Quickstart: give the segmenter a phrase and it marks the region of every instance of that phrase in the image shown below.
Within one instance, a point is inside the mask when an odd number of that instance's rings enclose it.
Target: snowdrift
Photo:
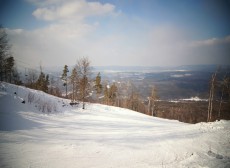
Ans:
[[[55,167],[59,168],[66,167],[94,167],[98,168],[119,167],[130,168],[177,167],[230,167],[230,121],[222,121],[211,123],[201,123],[193,125],[170,120],[161,119],[144,115],[130,110],[97,104],[87,104],[85,111],[78,107],[69,105],[69,100],[62,99],[37,91],[20,86],[4,83],[0,83],[0,167],[15,167],[19,168],[30,167],[36,168],[41,167]]]

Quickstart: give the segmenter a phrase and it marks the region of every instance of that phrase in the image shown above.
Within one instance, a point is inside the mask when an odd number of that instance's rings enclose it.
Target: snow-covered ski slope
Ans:
[[[119,108],[96,104],[86,104],[86,110],[83,110],[79,107],[64,106],[68,101],[48,95],[42,92],[26,88],[5,83],[0,83],[0,167],[25,168],[111,168],[153,168],[157,167],[161,168],[180,167],[221,167],[225,168],[230,167],[230,121],[222,121],[211,123],[201,123],[193,125],[170,120],[161,119],[148,116],[130,110]],[[27,101],[30,96],[30,103]],[[25,104],[21,103],[25,99]]]

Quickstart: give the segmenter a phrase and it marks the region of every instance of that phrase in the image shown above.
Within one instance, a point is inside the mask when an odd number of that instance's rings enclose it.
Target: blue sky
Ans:
[[[79,57],[86,56],[90,58],[93,65],[154,66],[160,66],[192,64],[224,64],[229,63],[230,53],[230,0],[119,0],[102,0],[98,1],[90,0],[7,0],[0,0],[0,24],[7,28],[7,32],[12,46],[12,53],[16,59],[31,66],[41,63],[45,66],[57,66],[65,64],[73,65]]]

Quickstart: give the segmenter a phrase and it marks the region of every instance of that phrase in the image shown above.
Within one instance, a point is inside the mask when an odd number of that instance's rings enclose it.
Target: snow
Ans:
[[[209,101],[206,99],[202,99],[197,96],[194,97],[193,97],[186,99],[179,99],[181,100],[184,101],[182,100],[187,101]]]
[[[178,74],[170,75],[171,77],[178,78],[187,77],[188,76],[192,76],[192,74],[187,73],[185,74]]]
[[[185,99],[171,100],[169,100],[169,102],[178,103],[178,102],[189,101],[197,101],[195,102],[202,101],[208,101],[208,99],[202,99],[197,96],[193,97],[192,97]]]
[[[120,108],[97,104],[87,104],[85,110],[81,110],[81,105],[73,107],[68,105],[69,100],[57,98],[38,91],[5,83],[0,83],[0,167],[8,167],[23,168],[27,167],[36,168],[44,167],[49,168],[61,168],[65,167],[72,168],[78,167],[79,168],[115,168],[119,167],[126,168],[180,167],[230,167],[230,122],[223,120],[211,123],[187,124],[173,120],[169,120],[152,117],[129,110]],[[47,101],[56,107],[50,111],[39,109],[37,105],[43,106]],[[28,104],[28,94],[35,93],[35,100]],[[25,99],[25,104],[21,103]]]

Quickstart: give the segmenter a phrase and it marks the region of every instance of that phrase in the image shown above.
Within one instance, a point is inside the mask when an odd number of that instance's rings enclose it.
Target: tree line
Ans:
[[[221,117],[222,106],[224,102],[224,100],[227,100],[229,104],[230,102],[230,78],[229,74],[225,73],[223,77],[223,75],[221,76],[220,70],[221,72],[221,67],[218,67],[216,71],[211,75],[211,77],[209,85],[209,92],[208,105],[207,122],[213,121],[212,115],[213,117],[214,105],[212,105],[216,102],[218,102],[218,114],[217,118],[220,119]]]
[[[204,119],[200,119],[198,113],[192,115],[193,108],[199,110],[198,108],[193,107],[188,104],[187,107],[184,102],[180,108],[179,103],[177,107],[168,107],[172,112],[164,112],[164,110],[168,108],[162,108],[163,103],[159,103],[159,97],[157,93],[157,89],[153,86],[149,91],[149,95],[146,100],[146,97],[142,97],[137,88],[130,82],[130,84],[125,86],[119,82],[108,83],[110,82],[102,82],[100,71],[93,80],[89,80],[89,91],[87,93],[94,91],[96,98],[90,100],[90,96],[83,100],[85,100],[93,102],[125,108],[126,108],[143,113],[148,115],[168,118],[172,118],[176,119],[180,118],[184,121],[188,122],[205,121]],[[230,79],[229,74],[221,75],[220,70],[218,70],[212,74],[209,85],[209,97],[206,108],[206,116],[207,122],[213,121],[219,119],[227,115],[222,116],[222,112],[226,112],[226,107],[230,102]],[[79,80],[73,80],[73,77],[78,75],[77,66],[73,70],[70,76],[71,80],[72,88],[79,88],[77,89],[73,89],[72,94],[72,101],[75,101],[77,97],[77,93],[82,94],[80,82],[72,82],[75,81],[80,81],[81,78],[76,78]],[[214,114],[213,111],[218,111],[218,115]],[[186,110],[191,112],[187,113],[184,113]],[[78,100],[82,100],[81,95]],[[201,109],[203,114],[203,104]],[[159,104],[162,106],[159,109]],[[224,110],[222,108],[224,104]],[[91,90],[90,89],[92,85]]]
[[[7,81],[5,82],[20,84],[19,75],[17,70],[15,66],[15,61],[13,55],[12,57],[11,49],[11,45],[9,44],[9,40],[6,32],[4,28],[0,25],[0,81]]]
[[[95,102],[103,104],[126,108],[153,116],[168,116],[165,114],[160,114],[158,103],[159,98],[157,94],[157,89],[153,86],[149,91],[149,97],[142,97],[138,90],[131,82],[125,86],[123,83],[115,82],[111,83],[103,81],[100,72],[96,76],[93,80],[91,77],[92,73],[90,64],[90,60],[86,57],[82,57],[77,62],[70,73],[67,65],[64,66],[61,77],[65,91],[65,97],[71,99],[71,103],[76,103],[81,100],[83,105],[82,107],[84,110],[86,101]],[[218,70],[212,74],[209,86],[209,95],[207,111],[207,122],[213,121],[213,111],[218,110],[218,117],[220,120],[222,113],[222,109],[225,102],[230,103],[230,79],[229,74],[220,75],[220,67]],[[15,60],[11,53],[11,46],[8,39],[7,34],[4,28],[0,25],[0,80],[21,85],[24,83],[20,80],[20,76],[15,65]],[[54,81],[49,75],[44,73],[41,66],[39,74],[33,69],[29,70],[27,74],[25,74],[26,78],[24,85],[30,88],[40,90],[53,95],[63,97],[61,89],[57,86],[53,85]],[[91,97],[96,94],[96,99]],[[72,90],[68,92],[68,87]],[[219,105],[213,105],[214,103]]]
[[[126,108],[147,114],[153,115],[157,109],[157,104],[156,102],[158,98],[156,89],[157,88],[153,87],[146,103],[143,99],[138,92],[138,90],[130,81],[130,86],[126,87],[121,84],[122,83],[116,82],[111,83],[103,81],[100,72],[93,78],[91,78],[92,74],[89,58],[85,57],[81,57],[77,62],[75,66],[73,67],[71,73],[67,65],[64,66],[61,77],[63,84],[65,88],[65,97],[71,99],[72,105],[78,101],[83,101],[83,110],[85,107],[85,103],[86,101],[99,103],[109,105]]]
[[[38,76],[36,71],[32,70],[28,71],[28,74],[25,74],[26,81],[22,82],[21,78],[20,80],[20,75],[16,67],[15,60],[11,52],[11,46],[9,42],[8,36],[6,32],[5,28],[0,25],[0,81],[4,81],[9,83],[13,83],[19,85],[23,85],[23,84],[27,87],[34,89],[40,90],[46,92],[47,94],[49,90],[48,86],[49,87],[50,82],[49,75],[47,75],[42,71],[42,67],[40,65],[40,73]]]
[[[75,103],[78,100],[82,101],[83,105],[83,107],[81,108],[85,109],[85,105],[86,99],[90,91],[90,79],[91,71],[90,62],[88,58],[87,57],[83,57],[79,59],[76,64],[72,70],[71,74],[69,77],[68,74],[69,70],[67,65],[64,66],[63,72],[61,78],[63,81],[63,86],[65,86],[66,96],[67,99],[69,94],[67,93],[68,89],[67,90],[68,84],[71,84],[72,86],[72,93],[70,93],[71,97],[71,103]]]

